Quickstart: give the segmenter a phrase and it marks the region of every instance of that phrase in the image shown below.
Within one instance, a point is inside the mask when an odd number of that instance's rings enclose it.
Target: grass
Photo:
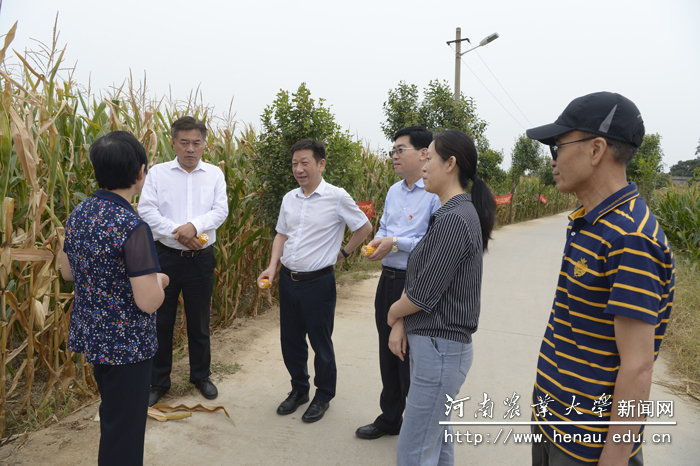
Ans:
[[[6,426],[6,436],[10,436],[27,431],[34,431],[60,421],[74,412],[79,405],[74,395],[69,393],[62,402],[51,396],[46,403],[36,409],[30,408],[24,415],[17,417],[12,409],[7,411]]]
[[[670,356],[673,368],[690,391],[700,395],[700,265],[690,260],[689,256],[676,254],[676,276],[673,307],[663,345],[663,350],[665,354]]]
[[[241,367],[238,363],[234,363],[233,365],[221,363],[213,363],[211,366],[212,373],[217,375],[217,381],[223,380],[224,376],[229,375],[234,375],[239,371]]]
[[[371,262],[363,258],[356,261],[352,261],[344,264],[336,268],[336,282],[340,285],[345,285],[354,281],[365,280],[371,278],[373,273],[382,271],[382,265],[381,261]]]

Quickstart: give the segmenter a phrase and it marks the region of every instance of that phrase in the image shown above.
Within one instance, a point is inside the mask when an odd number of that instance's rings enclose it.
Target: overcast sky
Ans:
[[[387,149],[391,145],[381,133],[382,107],[389,91],[403,81],[423,89],[432,78],[454,82],[454,50],[445,42],[454,39],[456,26],[474,44],[495,31],[501,38],[463,56],[461,90],[475,99],[479,116],[490,124],[486,134],[493,148],[503,150],[507,170],[514,140],[528,128],[553,122],[572,99],[596,91],[620,92],[640,107],[648,133],[660,133],[667,166],[693,158],[700,139],[700,3],[696,0],[589,0],[582,3],[564,0],[412,1],[359,0],[344,2],[321,1],[129,0],[114,2],[79,0],[3,0],[0,12],[0,34],[5,34],[16,20],[20,22],[12,48],[18,51],[39,49],[32,38],[49,44],[57,11],[61,45],[67,45],[66,64],[77,64],[74,80],[98,90],[121,84],[131,71],[137,80],[147,75],[149,94],[155,98],[170,94],[184,100],[199,85],[205,101],[220,115],[227,111],[232,98],[237,121],[260,128],[260,114],[281,89],[293,92],[305,81],[314,97],[325,98],[340,125],[372,146]]]

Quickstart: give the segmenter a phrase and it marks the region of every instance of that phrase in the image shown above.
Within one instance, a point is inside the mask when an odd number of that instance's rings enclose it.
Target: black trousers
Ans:
[[[410,369],[408,345],[404,362],[390,351],[388,343],[392,327],[387,324],[387,315],[392,304],[399,300],[404,289],[405,279],[393,279],[381,274],[375,298],[375,317],[379,340],[379,357],[381,378],[383,387],[380,398],[380,406],[382,413],[374,420],[374,425],[379,429],[386,432],[398,432],[401,426],[410,384]]]
[[[531,425],[531,434],[540,434],[544,440],[543,442],[532,442],[532,466],[579,466],[583,464],[591,464],[581,462],[568,455],[545,437],[543,431],[539,425]],[[640,448],[638,452],[628,461],[628,466],[643,466],[643,448]],[[531,421],[536,421],[534,415],[531,415]]]
[[[176,319],[179,294],[182,293],[186,317],[190,368],[190,382],[196,382],[211,375],[210,368],[211,357],[210,346],[210,314],[216,261],[212,249],[195,257],[183,257],[157,242],[155,242],[162,273],[169,275],[170,282],[165,291],[165,300],[157,311],[156,318],[158,349],[154,358],[151,385],[167,389],[171,387],[172,351],[174,327]]]
[[[315,353],[314,364],[315,375],[314,382],[316,389],[315,398],[321,402],[329,402],[335,395],[336,389],[337,371],[332,338],[336,300],[336,285],[334,272],[313,279],[304,281],[294,281],[284,273],[280,273],[280,324],[281,348],[285,365],[291,377],[292,390],[307,394],[310,388],[307,364],[308,356],[307,336]]]
[[[149,393],[149,381],[151,374],[152,358],[138,363],[119,365],[95,364],[93,371],[101,397],[101,403],[99,408],[101,433],[98,457],[98,466],[143,466],[144,443]]]

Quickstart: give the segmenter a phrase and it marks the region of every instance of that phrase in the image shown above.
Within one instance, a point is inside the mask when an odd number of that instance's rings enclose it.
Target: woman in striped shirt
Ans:
[[[446,433],[452,434],[452,428],[438,423],[450,419],[452,404],[465,380],[473,358],[472,335],[477,329],[480,310],[482,255],[488,244],[495,220],[496,206],[491,192],[485,182],[476,176],[477,152],[473,140],[461,131],[449,130],[436,135],[429,148],[422,174],[426,191],[437,194],[443,206],[431,216],[428,230],[409,258],[404,294],[389,310],[388,324],[393,327],[388,344],[393,353],[403,360],[407,341],[410,346],[411,385],[397,448],[397,465],[454,465],[454,443],[445,441]]]

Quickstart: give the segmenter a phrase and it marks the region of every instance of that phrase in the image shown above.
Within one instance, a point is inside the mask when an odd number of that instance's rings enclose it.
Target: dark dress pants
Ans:
[[[152,358],[138,363],[119,365],[95,364],[93,372],[101,397],[101,403],[99,408],[101,433],[98,457],[98,466],[143,466],[144,440],[147,416],[149,392],[149,381],[151,376]]]
[[[381,274],[375,298],[375,317],[379,340],[379,357],[381,378],[383,387],[380,398],[380,407],[382,412],[374,422],[375,427],[385,432],[398,433],[402,423],[402,419],[410,384],[410,366],[408,345],[403,361],[391,352],[388,345],[389,338],[392,328],[387,323],[387,315],[392,304],[399,300],[404,289],[405,279],[393,279]]]
[[[212,249],[195,257],[183,257],[158,243],[156,243],[161,272],[167,274],[170,280],[169,285],[164,289],[165,297],[164,302],[157,311],[156,318],[158,349],[153,360],[153,368],[151,386],[167,389],[171,386],[170,374],[172,367],[173,336],[179,296],[182,293],[186,318],[190,369],[190,381],[194,383],[211,375],[210,368],[211,357],[210,348],[210,320],[211,300],[216,262]]]
[[[292,390],[307,394],[310,388],[307,364],[308,356],[307,336],[315,353],[314,364],[315,373],[314,382],[316,389],[315,398],[321,402],[328,402],[335,396],[337,372],[332,337],[336,299],[336,286],[334,272],[310,280],[294,281],[286,273],[280,272],[280,323],[281,345],[284,362],[291,377]]]

